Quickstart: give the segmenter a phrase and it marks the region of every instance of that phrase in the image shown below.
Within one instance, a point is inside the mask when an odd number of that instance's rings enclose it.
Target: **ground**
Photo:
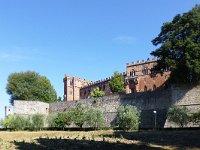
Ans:
[[[111,130],[107,130],[105,131],[90,131],[86,132],[70,131],[40,131],[36,132],[20,131],[11,132],[7,131],[0,131],[0,149],[7,149],[11,150],[15,149],[26,150],[32,149],[31,150],[37,149],[38,150],[46,150],[50,149],[53,150],[76,149],[97,149],[101,150],[105,149],[112,150],[125,149],[127,150],[132,149],[137,150],[141,149],[145,150],[150,149],[158,150],[179,149],[184,149],[193,150],[200,149],[200,130],[180,130],[150,131],[128,132],[115,131]]]

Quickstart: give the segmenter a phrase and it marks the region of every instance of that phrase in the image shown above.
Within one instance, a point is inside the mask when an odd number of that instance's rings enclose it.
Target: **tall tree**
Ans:
[[[200,5],[196,5],[193,9],[186,13],[176,15],[171,22],[163,23],[165,24],[161,27],[161,31],[156,38],[152,40],[153,45],[160,47],[154,51],[150,53],[158,58],[158,62],[157,69],[161,70],[166,68],[170,68],[172,72],[172,79],[177,82],[200,81]]]
[[[124,80],[122,76],[123,75],[121,75],[116,71],[115,70],[114,74],[109,83],[109,86],[112,92],[115,93],[124,92],[125,91],[124,84]]]
[[[51,102],[55,102],[57,99],[57,95],[55,90],[48,79],[44,76],[40,76],[38,73],[31,71],[26,71],[28,72],[13,73],[9,75],[6,90],[7,88],[7,93],[11,95],[10,103],[13,104],[13,100],[28,100],[41,101],[50,103]]]

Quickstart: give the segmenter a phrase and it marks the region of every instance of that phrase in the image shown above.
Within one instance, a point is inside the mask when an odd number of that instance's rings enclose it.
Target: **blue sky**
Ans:
[[[57,92],[58,96],[63,96],[63,78],[65,74],[79,77],[94,81],[108,77],[112,75],[114,71],[124,72],[126,63],[144,59],[151,57],[149,53],[156,48],[151,44],[151,40],[157,36],[163,23],[172,20],[175,15],[179,13],[183,13],[188,11],[197,4],[199,4],[199,0],[152,0],[150,1],[144,0],[69,0],[2,0],[0,2],[0,118],[4,117],[4,106],[9,104],[9,100],[10,96],[6,93],[7,78],[10,73],[30,70],[35,71],[42,75],[46,76],[51,82]]]

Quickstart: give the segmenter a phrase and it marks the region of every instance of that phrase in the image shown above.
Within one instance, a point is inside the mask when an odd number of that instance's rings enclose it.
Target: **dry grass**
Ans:
[[[168,131],[151,131],[129,132],[118,132],[111,130],[107,130],[105,131],[76,132],[72,131],[42,131],[36,132],[20,131],[12,132],[4,131],[0,131],[0,149],[18,149],[22,150],[31,149],[31,150],[38,149],[36,150],[43,149],[51,149],[55,150],[60,149],[121,149],[153,149],[157,150],[172,149],[189,149],[187,150],[194,149],[192,150],[200,149],[200,130]]]

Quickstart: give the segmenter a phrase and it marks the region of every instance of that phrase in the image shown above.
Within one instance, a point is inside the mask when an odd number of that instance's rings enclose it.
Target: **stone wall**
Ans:
[[[21,102],[15,101],[14,105],[14,109],[15,113],[26,114],[34,113],[38,112],[47,113],[45,110],[49,108],[49,113],[60,112],[67,111],[74,107],[79,103],[83,104],[83,105],[92,107],[99,108],[103,111],[106,119],[106,125],[109,126],[116,122],[115,118],[117,114],[117,108],[121,105],[132,105],[137,107],[141,112],[141,128],[153,128],[155,121],[155,116],[153,112],[155,110],[157,111],[156,116],[156,123],[157,127],[161,128],[166,127],[172,127],[175,125],[167,120],[167,112],[170,106],[175,105],[186,106],[191,112],[200,110],[200,85],[196,86],[192,86],[172,87],[166,90],[161,90],[149,92],[136,93],[120,95],[114,95],[106,96],[102,98],[90,99],[85,99],[76,101],[62,102],[53,103],[49,105],[41,102],[25,101]]]
[[[38,101],[29,101],[19,100],[15,100],[14,103],[14,107],[13,111],[15,114],[24,115],[30,115],[38,113],[46,115],[50,114],[49,113],[49,104],[47,103],[42,102]]]

